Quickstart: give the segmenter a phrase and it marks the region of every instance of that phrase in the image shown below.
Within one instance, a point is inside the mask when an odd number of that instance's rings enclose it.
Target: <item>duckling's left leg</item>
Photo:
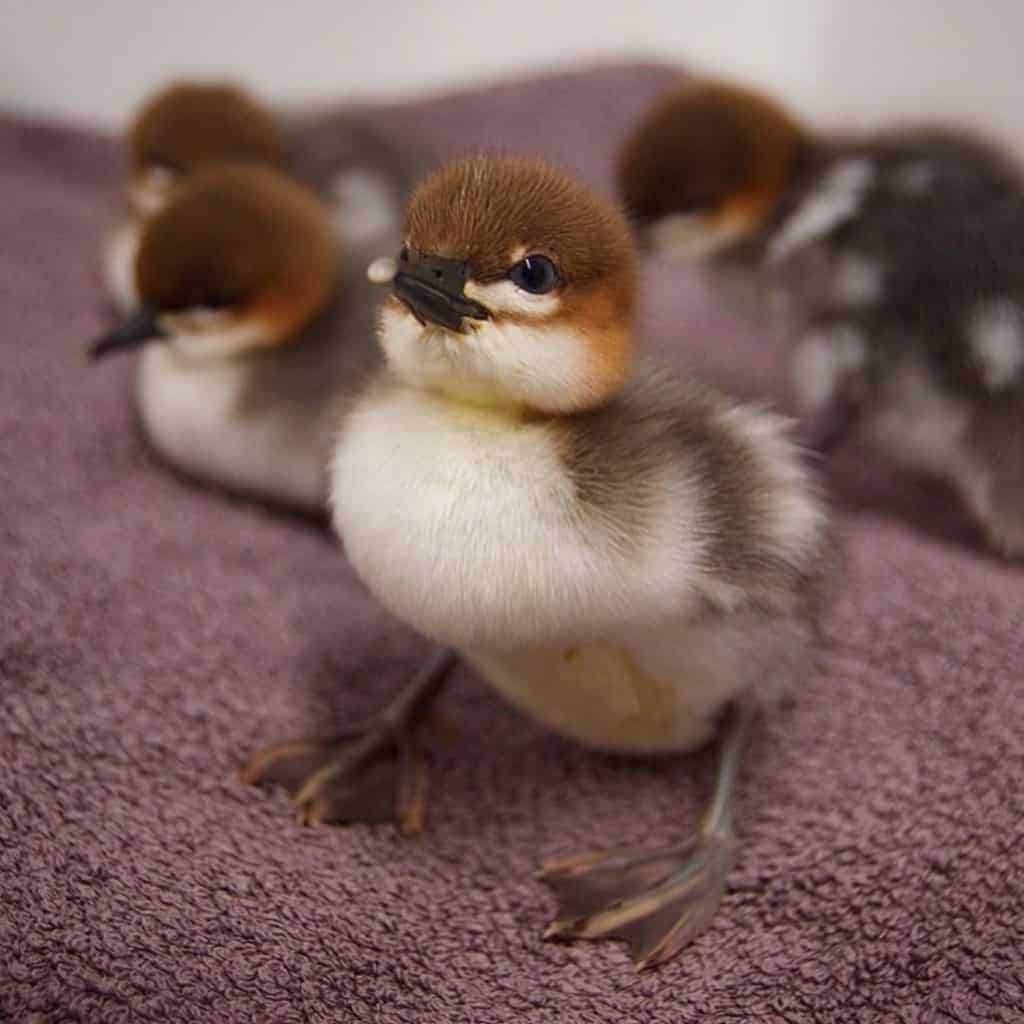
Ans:
[[[425,710],[439,692],[457,659],[451,650],[438,649],[409,684],[373,718],[334,737],[306,739],[277,744],[254,754],[240,771],[242,782],[277,782],[289,790],[303,823],[370,821],[396,820],[404,834],[420,832],[425,810],[426,776],[422,753],[414,735]]]
[[[642,969],[669,959],[704,929],[718,908],[733,861],[735,841],[732,819],[732,803],[738,767],[754,715],[753,705],[743,701],[733,707],[721,740],[720,755],[713,796],[705,810],[696,833],[680,845],[656,851],[645,851],[635,848],[588,853],[545,862],[539,877],[554,889],[559,899],[559,917],[546,929],[545,938],[621,938],[628,943],[635,963]]]

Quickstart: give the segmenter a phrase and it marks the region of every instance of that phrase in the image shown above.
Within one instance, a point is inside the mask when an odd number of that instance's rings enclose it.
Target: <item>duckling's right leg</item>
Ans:
[[[545,937],[566,939],[619,938],[629,943],[635,964],[644,969],[669,959],[704,929],[714,915],[723,896],[736,844],[732,818],[732,806],[737,772],[756,709],[749,700],[741,699],[724,727],[714,792],[695,834],[681,844],[659,850],[625,849],[594,852],[547,861],[538,877],[554,889],[559,901],[559,916],[546,930]]]
[[[440,691],[457,658],[451,650],[439,649],[405,688],[375,717],[334,737],[305,739],[273,745],[254,754],[241,770],[241,780],[246,783],[275,782],[289,790],[303,823],[395,820],[405,835],[421,831],[425,809],[426,776],[422,753],[415,741],[415,731],[425,710]]]

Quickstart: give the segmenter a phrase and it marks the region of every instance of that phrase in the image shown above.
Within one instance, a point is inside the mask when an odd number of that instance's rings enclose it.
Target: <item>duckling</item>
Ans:
[[[817,136],[773,100],[752,90],[720,82],[686,82],[663,97],[639,124],[620,152],[620,193],[650,248],[707,265],[728,294],[750,303],[781,338],[793,397],[818,447],[827,450],[853,438],[912,471],[944,479],[956,489],[993,549],[1013,558],[1024,555],[1024,246],[1024,181],[1018,168],[996,146],[963,132],[927,127],[907,128],[860,139]]]
[[[128,169],[126,208],[105,240],[104,259],[107,287],[117,309],[124,314],[138,305],[134,276],[134,265],[142,223],[165,205],[175,187],[199,169],[222,161],[251,161],[281,166],[284,156],[284,138],[274,115],[241,87],[226,83],[183,81],[169,85],[148,99],[137,113],[127,133]]]
[[[814,633],[814,609],[825,560],[826,514],[815,483],[779,416],[742,404],[634,358],[635,252],[624,217],[584,186],[537,159],[483,156],[450,164],[423,181],[410,200],[391,294],[381,307],[378,336],[387,364],[344,410],[331,465],[332,522],[357,573],[386,608],[424,635],[455,651],[514,706],[560,733],[595,749],[641,754],[684,752],[707,743],[727,716],[715,794],[696,834],[684,844],[657,851],[615,850],[547,862],[542,875],[560,894],[563,910],[546,934],[563,938],[613,936],[627,939],[644,967],[668,958],[702,929],[720,902],[733,854],[732,796],[741,751],[755,710],[799,682]],[[442,651],[420,681],[388,709],[384,726],[318,746],[300,741],[256,761],[248,777],[276,771],[288,777],[307,820],[326,820],[372,788],[366,769],[385,753],[399,763],[397,803],[417,807],[422,781],[407,750],[411,712],[434,693],[429,670],[444,664]]]
[[[310,190],[268,165],[228,163],[198,169],[144,225],[133,273],[141,302],[139,309],[91,345],[93,357],[145,344],[139,364],[137,397],[142,423],[151,443],[166,460],[193,478],[313,514],[325,515],[327,463],[331,437],[331,409],[339,391],[354,386],[379,359],[371,334],[376,297],[361,273],[342,274],[342,253],[327,211]],[[354,245],[343,253],[349,266],[364,266],[378,250]]]
[[[269,108],[241,88],[232,84],[184,81],[160,91],[142,106],[128,133],[129,164],[128,209],[107,237],[104,258],[108,290],[118,311],[124,313],[136,307],[134,264],[141,224],[165,204],[173,190],[197,170],[221,162],[256,162],[281,168],[317,192],[345,244],[382,243],[391,251],[398,230],[402,205],[414,179],[425,166],[424,157],[410,147],[396,146],[382,134],[368,114],[342,111],[295,112]]]

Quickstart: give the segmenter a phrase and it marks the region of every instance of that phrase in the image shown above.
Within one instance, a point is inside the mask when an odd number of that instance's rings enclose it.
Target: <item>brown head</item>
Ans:
[[[754,90],[713,81],[695,81],[682,84],[662,97],[636,127],[619,154],[618,184],[623,202],[645,241],[655,248],[690,257],[702,256],[752,236],[770,215],[798,169],[809,141],[804,129],[780,106]]]
[[[281,172],[258,164],[222,164],[197,171],[144,227],[135,264],[136,284],[143,308],[130,319],[92,344],[93,356],[158,338],[170,339],[181,351],[197,358],[220,358],[289,342],[329,302],[338,271],[338,247],[326,211],[313,193]]]
[[[181,82],[170,86],[149,99],[138,113],[128,133],[131,180],[129,194],[134,206],[140,213],[152,213],[165,201],[171,187],[202,167],[225,161],[249,161],[279,165],[283,158],[283,142],[277,122],[271,113],[239,87],[227,84]]]
[[[625,218],[586,187],[537,159],[485,156],[450,163],[429,177],[415,190],[407,208],[403,244],[393,281],[394,292],[382,308],[380,337],[391,366],[405,381],[471,402],[519,407],[545,413],[568,413],[602,404],[622,386],[630,372],[636,284],[634,251]]]

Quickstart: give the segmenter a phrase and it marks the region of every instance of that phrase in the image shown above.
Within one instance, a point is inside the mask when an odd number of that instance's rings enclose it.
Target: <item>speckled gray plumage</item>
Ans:
[[[878,456],[953,484],[995,550],[1015,558],[1024,553],[1024,347],[1024,175],[1003,152],[967,134],[935,129],[913,129],[859,141],[813,141],[806,144],[798,173],[757,236],[714,262],[723,292],[771,324],[807,418],[805,430],[812,442],[828,447],[855,436]],[[831,204],[834,213],[799,241],[801,219]],[[849,208],[842,211],[844,187],[835,184],[846,175]]]
[[[375,608],[323,531],[181,482],[156,465],[134,426],[131,358],[98,373],[80,358],[81,344],[105,322],[93,254],[114,189],[115,151],[106,139],[10,118],[0,122],[0,309],[3,313],[0,634],[0,1019],[61,1021],[490,1022],[911,1021],[1012,1022],[1024,1004],[1019,951],[1024,943],[1021,765],[1024,760],[1024,647],[1020,630],[1024,574],[977,551],[959,513],[940,494],[842,453],[832,469],[849,575],[823,627],[830,646],[793,707],[765,722],[739,778],[739,860],[721,914],[694,947],[664,968],[639,977],[616,945],[549,946],[538,939],[554,903],[530,874],[538,859],[616,840],[662,844],[683,834],[707,792],[709,756],[643,762],[588,754],[519,718],[463,671],[447,705],[455,731],[438,753],[427,834],[404,842],[389,827],[299,829],[283,797],[239,785],[233,773],[258,743],[343,722],[372,710],[422,658],[425,646]],[[431,141],[438,156],[491,142],[545,152],[608,190],[615,138],[674,76],[666,70],[627,67],[525,82],[388,110],[381,123]],[[658,352],[747,397],[779,393],[778,375],[764,338],[723,311],[697,279],[653,261],[644,267],[644,328]]]
[[[863,329],[867,337],[875,339],[868,371],[871,376],[882,375],[907,346],[924,354],[942,387],[959,394],[982,397],[987,391],[979,364],[972,358],[967,326],[973,307],[988,300],[1006,299],[1024,308],[1024,177],[997,148],[971,136],[937,129],[912,129],[863,140],[813,143],[804,154],[802,169],[757,238],[725,260],[759,268],[771,285],[792,294],[800,325],[847,322]],[[802,247],[774,267],[767,254],[783,226],[837,166],[861,160],[873,174],[853,214],[812,244]],[[880,272],[880,295],[876,301],[845,301],[834,294],[837,260],[852,255],[868,262]],[[1016,384],[1024,392],[1024,366]]]

